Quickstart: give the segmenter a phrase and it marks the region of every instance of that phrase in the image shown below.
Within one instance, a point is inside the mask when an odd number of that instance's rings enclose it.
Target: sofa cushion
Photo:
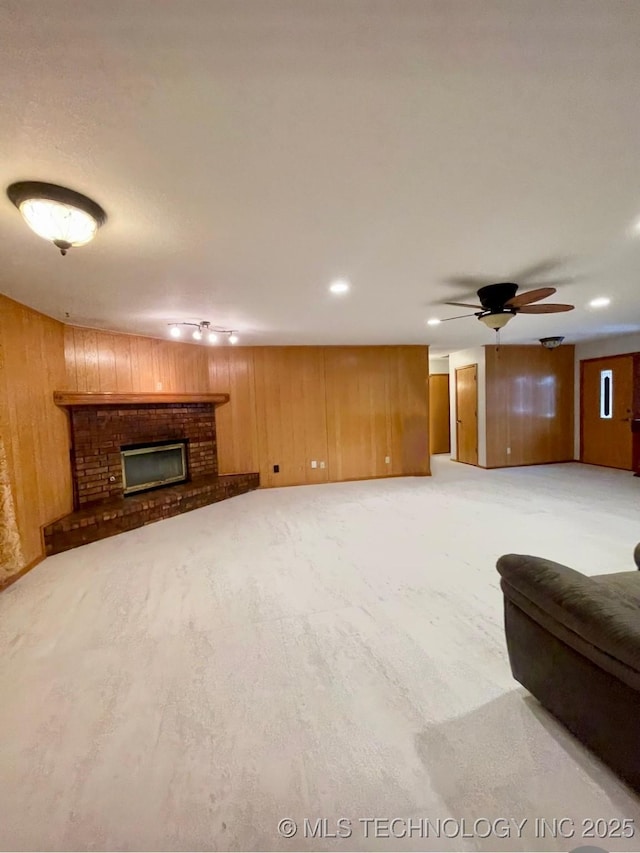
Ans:
[[[640,690],[640,572],[628,572],[633,580],[622,580],[616,575],[588,577],[566,566],[536,557],[512,554],[501,557],[496,566],[503,579],[501,585],[505,595],[532,618],[560,639],[634,688]]]
[[[621,601],[629,601],[634,608],[640,607],[640,572],[636,571],[623,572],[592,576],[591,579],[603,585]]]

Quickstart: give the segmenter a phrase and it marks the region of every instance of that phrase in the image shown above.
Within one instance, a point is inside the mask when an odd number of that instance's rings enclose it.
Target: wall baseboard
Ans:
[[[42,554],[29,563],[29,564],[10,577],[0,582],[0,593],[20,579],[44,560],[46,555]]]
[[[432,477],[432,472],[427,472],[406,473],[381,476],[372,476],[345,478],[338,480],[328,480],[315,483],[304,482],[304,483],[276,485],[278,484],[268,485],[260,485],[259,490],[267,490],[275,488],[293,488],[311,486],[317,486],[334,485],[342,483],[361,482],[376,480],[386,480],[402,478],[421,477]]]
[[[549,465],[573,463],[579,461],[572,458],[570,459],[525,463],[510,465],[479,466],[477,466],[485,470],[503,470],[511,468],[530,467]]]

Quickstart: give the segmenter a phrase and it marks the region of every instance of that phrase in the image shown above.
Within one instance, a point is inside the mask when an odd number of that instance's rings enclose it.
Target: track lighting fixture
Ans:
[[[210,321],[201,321],[199,322],[178,322],[169,324],[169,332],[170,336],[177,339],[181,337],[182,333],[182,327],[187,327],[193,329],[191,336],[196,341],[200,341],[204,339],[210,344],[217,344],[220,335],[226,335],[230,344],[236,344],[239,340],[237,333],[233,330],[216,327],[212,327]]]

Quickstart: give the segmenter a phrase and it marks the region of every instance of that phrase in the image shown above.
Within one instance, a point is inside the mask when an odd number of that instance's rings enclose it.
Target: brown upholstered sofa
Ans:
[[[588,577],[566,566],[536,557],[510,554],[500,558],[497,564],[504,596],[506,640],[513,676],[577,737],[632,786],[640,791],[640,571],[633,571]],[[640,543],[634,553],[636,565],[640,569]]]

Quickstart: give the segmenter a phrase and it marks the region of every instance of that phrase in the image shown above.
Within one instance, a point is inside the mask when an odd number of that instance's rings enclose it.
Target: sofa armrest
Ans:
[[[636,564],[638,570],[640,570],[640,541],[636,546],[634,550],[634,560]]]
[[[574,646],[591,646],[640,673],[640,609],[637,602],[626,599],[614,590],[564,565],[532,556],[509,554],[498,559],[497,568],[502,578],[501,586],[506,597],[537,621],[561,630],[553,631]],[[572,642],[572,635],[577,635],[577,642]]]

